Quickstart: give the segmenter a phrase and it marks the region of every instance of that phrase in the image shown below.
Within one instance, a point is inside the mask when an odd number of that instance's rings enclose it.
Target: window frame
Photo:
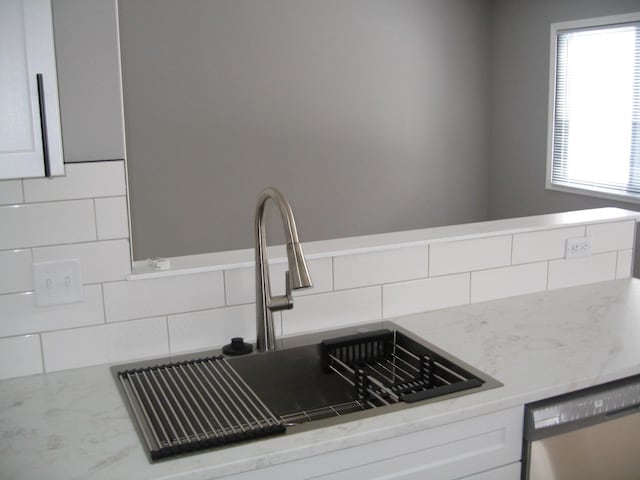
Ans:
[[[545,188],[549,190],[633,203],[640,203],[640,194],[622,193],[614,193],[608,190],[601,190],[594,187],[581,187],[552,183],[554,134],[556,98],[556,84],[558,41],[558,34],[564,31],[571,30],[588,29],[609,26],[614,27],[627,23],[640,22],[640,12],[631,13],[584,19],[552,23],[550,30],[550,51],[547,130],[547,146],[546,159]]]

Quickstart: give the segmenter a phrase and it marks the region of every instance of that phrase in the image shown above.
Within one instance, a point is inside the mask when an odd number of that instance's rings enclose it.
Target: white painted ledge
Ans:
[[[413,246],[444,242],[474,239],[484,237],[549,230],[573,226],[624,221],[629,220],[640,221],[640,212],[610,207],[515,218],[421,229],[310,242],[302,243],[306,258],[311,259],[387,250]],[[152,268],[148,260],[134,261],[131,275],[126,276],[128,280],[139,280],[249,267],[254,266],[254,249],[245,249],[169,258],[171,266],[168,270],[157,271]],[[286,252],[284,246],[268,247],[268,257],[273,264],[286,262]]]

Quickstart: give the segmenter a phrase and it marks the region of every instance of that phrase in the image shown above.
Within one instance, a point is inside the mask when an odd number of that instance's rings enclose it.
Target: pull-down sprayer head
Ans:
[[[308,288],[312,286],[312,282],[309,274],[308,269],[300,243],[298,242],[291,244],[287,243],[287,250],[289,274],[290,289],[297,289]]]

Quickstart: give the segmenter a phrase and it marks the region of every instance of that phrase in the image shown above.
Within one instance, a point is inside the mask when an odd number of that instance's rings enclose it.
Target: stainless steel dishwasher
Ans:
[[[525,413],[522,480],[596,480],[609,479],[613,480],[640,479],[640,376],[636,376],[527,405]]]

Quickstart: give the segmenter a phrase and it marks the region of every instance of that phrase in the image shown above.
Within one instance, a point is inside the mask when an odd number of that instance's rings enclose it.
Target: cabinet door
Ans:
[[[511,464],[474,475],[464,477],[464,480],[521,480],[521,462],[517,462]]]
[[[0,178],[15,178],[60,175],[64,174],[57,84],[50,0],[1,0],[0,5],[0,104],[2,108],[0,119]]]
[[[458,479],[491,480],[515,480],[519,478],[522,443],[523,407],[521,406],[447,424],[385,440],[381,440],[317,456],[239,474],[227,478],[235,480],[257,480],[267,478],[277,478],[281,480],[344,480],[425,480],[429,479],[448,480]]]

